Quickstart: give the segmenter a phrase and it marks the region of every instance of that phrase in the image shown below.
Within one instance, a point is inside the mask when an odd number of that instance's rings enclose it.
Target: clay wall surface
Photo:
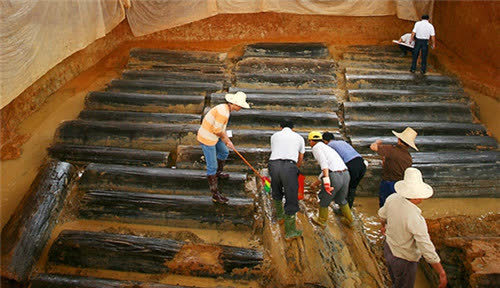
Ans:
[[[500,65],[500,55],[497,50],[500,45],[500,20],[498,16],[500,12],[500,2],[496,1],[435,1],[434,14],[431,20],[435,27],[438,44],[438,48],[431,52],[431,57],[434,61],[435,66],[445,71],[456,75],[461,79],[466,91],[474,101],[479,115],[479,119],[489,130],[496,139],[500,140],[500,118],[497,113],[500,109],[500,75],[499,71]]]

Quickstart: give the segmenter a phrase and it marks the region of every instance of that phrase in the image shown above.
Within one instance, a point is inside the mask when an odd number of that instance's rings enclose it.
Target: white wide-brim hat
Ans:
[[[408,199],[423,199],[430,198],[433,194],[433,188],[429,185],[423,182],[421,171],[417,169],[412,167],[408,167],[405,171],[403,180],[396,182],[394,187],[397,193],[404,197]]]
[[[234,94],[228,93],[225,96],[225,100],[230,103],[237,105],[243,108],[250,108],[249,104],[246,101],[246,94],[243,92],[239,91]]]
[[[395,136],[403,141],[411,147],[417,151],[419,151],[414,142],[416,138],[417,134],[417,132],[413,129],[409,127],[407,127],[403,132],[399,133],[393,130],[392,132]]]

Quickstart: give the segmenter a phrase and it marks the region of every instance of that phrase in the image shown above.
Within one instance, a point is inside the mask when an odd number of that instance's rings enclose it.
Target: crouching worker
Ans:
[[[350,178],[347,167],[337,152],[324,143],[321,132],[317,131],[311,131],[308,136],[309,145],[312,147],[313,156],[319,164],[322,171],[317,181],[310,186],[313,190],[321,183],[321,190],[319,194],[320,204],[318,216],[313,218],[312,221],[323,228],[326,227],[329,212],[328,207],[333,200],[339,205],[343,216],[342,220],[346,225],[351,225],[353,221],[353,217],[349,206],[347,200]]]
[[[249,105],[246,101],[246,94],[243,92],[238,92],[234,94],[227,93],[225,96],[226,103],[218,105],[209,110],[203,119],[201,126],[198,131],[197,135],[197,139],[200,143],[204,154],[207,166],[207,176],[213,202],[222,203],[227,203],[229,199],[222,195],[218,188],[218,179],[225,179],[230,178],[228,174],[222,173],[225,161],[229,153],[228,148],[234,149],[234,146],[226,133],[226,128],[231,111],[238,111],[242,108],[249,108]]]
[[[305,151],[305,141],[300,135],[292,130],[294,126],[293,122],[285,119],[280,125],[282,130],[273,134],[271,138],[271,155],[269,161],[269,170],[271,178],[272,197],[276,213],[277,220],[280,222],[284,221],[285,225],[285,239],[288,240],[302,236],[302,231],[296,229],[296,218],[295,214],[299,211],[298,196],[298,189],[299,185],[298,180],[299,168],[302,162]],[[283,209],[283,196],[286,201]]]
[[[444,288],[447,284],[447,279],[446,274],[442,266],[438,255],[428,233],[427,225],[425,220],[421,214],[422,210],[417,207],[422,201],[432,196],[433,190],[431,186],[423,182],[421,173],[418,169],[410,167],[405,170],[404,175],[404,179],[395,183],[395,187],[396,193],[392,194],[387,198],[384,206],[378,210],[378,214],[381,218],[382,222],[381,232],[387,237],[384,246],[384,256],[386,260],[390,276],[394,287],[414,287],[415,278],[419,259],[423,256],[428,263],[432,266],[439,276],[439,288]]]

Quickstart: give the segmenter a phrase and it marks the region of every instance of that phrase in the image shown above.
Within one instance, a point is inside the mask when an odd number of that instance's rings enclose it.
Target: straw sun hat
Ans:
[[[404,179],[400,181],[396,182],[394,187],[397,193],[404,197],[408,199],[423,199],[430,198],[433,194],[433,188],[429,185],[423,182],[422,175],[420,171],[415,168],[411,167],[406,169],[404,175]]]
[[[230,103],[237,105],[243,108],[250,108],[249,104],[246,101],[246,94],[243,92],[239,91],[234,94],[228,93],[225,96],[225,100]]]
[[[403,141],[411,147],[415,149],[417,151],[419,151],[414,142],[417,135],[417,132],[413,129],[409,127],[407,127],[403,132],[399,133],[393,130],[392,132],[395,136]]]

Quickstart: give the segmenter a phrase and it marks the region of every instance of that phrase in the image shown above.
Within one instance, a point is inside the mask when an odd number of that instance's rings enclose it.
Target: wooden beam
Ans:
[[[55,224],[69,190],[69,184],[75,172],[74,168],[70,163],[55,161],[50,161],[43,166],[30,188],[30,189],[16,209],[13,215],[3,229],[1,237],[2,241],[2,276],[22,282],[26,281],[30,273],[33,266],[38,259],[48,239]]]

